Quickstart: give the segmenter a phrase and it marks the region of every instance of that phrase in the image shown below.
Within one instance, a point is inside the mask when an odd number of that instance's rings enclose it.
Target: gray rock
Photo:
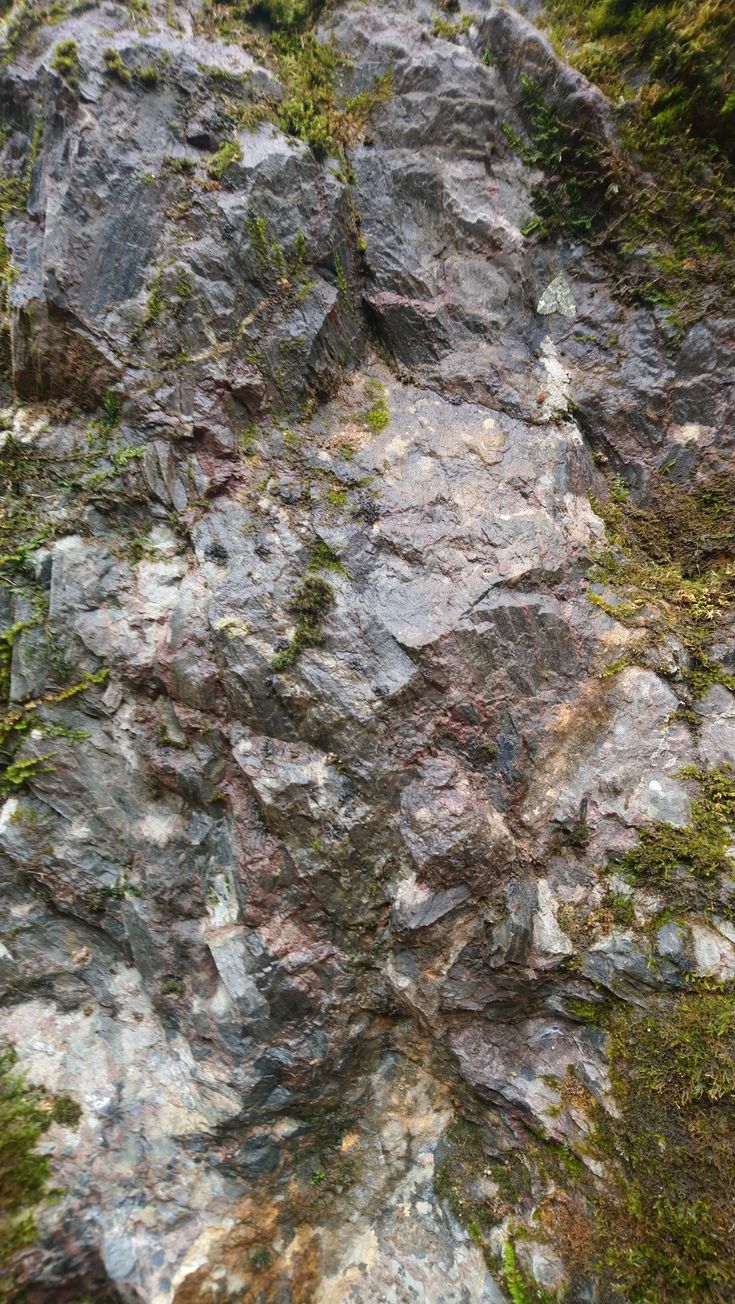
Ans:
[[[501,1303],[505,1290],[433,1181],[458,1118],[471,1117],[481,1137],[468,1187],[479,1200],[498,1196],[486,1160],[528,1146],[529,1128],[574,1151],[604,1181],[589,1153],[585,1095],[612,1109],[604,1034],[579,1013],[609,996],[641,1006],[684,988],[690,976],[735,977],[735,933],[724,917],[661,924],[652,950],[643,930],[662,902],[601,869],[655,821],[686,827],[696,789],[681,768],[735,763],[733,695],[717,684],[698,705],[698,731],[675,714],[679,699],[663,675],[634,666],[607,678],[600,671],[629,644],[628,631],[588,601],[588,571],[606,535],[591,505],[594,449],[640,489],[664,462],[677,483],[731,455],[732,323],[711,316],[670,350],[657,313],[617,301],[606,273],[578,243],[524,237],[540,175],[509,146],[503,124],[522,132],[521,76],[533,76],[550,102],[609,143],[615,131],[611,106],[517,9],[483,0],[455,41],[433,34],[429,0],[329,6],[318,35],[352,55],[338,88],[349,99],[392,70],[393,86],[343,160],[319,157],[272,122],[287,91],[261,38],[215,35],[216,14],[154,4],[149,12],[78,7],[29,29],[0,69],[3,167],[20,180],[37,124],[27,204],[7,216],[11,358],[0,422],[10,488],[14,449],[40,470],[16,497],[40,528],[0,589],[3,683],[15,730],[0,812],[0,1030],[30,1081],[79,1099],[79,1130],[53,1125],[44,1139],[60,1201],[38,1208],[38,1239],[17,1262],[34,1300],[85,1298],[176,1304],[204,1301]],[[517,1217],[520,1261],[542,1289],[591,1299],[599,1285],[575,1282],[527,1209],[501,1215],[488,1244],[497,1253]],[[60,39],[76,41],[81,69],[77,94],[52,65]],[[636,926],[620,928],[608,891],[633,900]],[[238,155],[220,177],[212,156],[229,141]],[[534,1210],[553,1189],[536,1174]]]

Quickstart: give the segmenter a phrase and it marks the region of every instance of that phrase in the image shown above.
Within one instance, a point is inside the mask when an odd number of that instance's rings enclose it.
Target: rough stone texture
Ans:
[[[585,1128],[549,1082],[572,1066],[597,1100],[608,1093],[603,1037],[571,1016],[566,1000],[608,990],[630,1001],[681,984],[685,973],[735,977],[735,939],[728,924],[661,927],[655,969],[640,938],[610,922],[582,946],[567,920],[604,898],[596,868],[654,819],[685,825],[692,795],[681,766],[735,762],[733,695],[716,686],[701,704],[701,729],[675,718],[677,694],[650,670],[600,677],[627,635],[587,599],[585,576],[604,531],[589,502],[595,448],[641,482],[666,461],[684,478],[692,445],[715,458],[715,430],[726,425],[735,364],[723,320],[693,327],[672,360],[654,314],[620,305],[582,247],[525,240],[534,176],[507,145],[501,124],[518,122],[519,75],[524,71],[604,137],[613,130],[605,99],[555,57],[546,39],[513,9],[474,0],[475,21],[458,43],[431,36],[428,3],[340,4],[324,26],[355,59],[344,83],[355,94],[392,67],[394,92],[349,155],[355,178],[266,123],[236,132],[243,155],[217,186],[205,169],[233,128],[227,105],[283,96],[275,74],[237,46],[204,36],[195,10],[153,11],[138,30],[118,3],[80,9],[35,32],[1,72],[0,111],[10,126],[5,159],[17,171],[40,113],[44,124],[27,210],[10,216],[13,397],[5,424],[28,449],[66,457],[110,388],[123,402],[116,446],[136,450],[134,493],[61,513],[61,529],[32,558],[52,633],[74,678],[106,666],[108,680],[40,715],[68,733],[28,732],[18,756],[50,758],[1,808],[0,1030],[31,1080],[76,1096],[84,1111],[78,1131],[55,1125],[45,1137],[63,1199],[39,1211],[39,1239],[21,1260],[32,1304],[83,1297],[161,1304],[243,1300],[297,1304],[501,1302],[504,1288],[431,1186],[437,1145],[463,1101],[484,1119],[496,1154],[520,1142],[527,1124],[574,1145]],[[277,674],[271,662],[295,634],[294,594],[324,545],[340,559],[322,640]],[[56,674],[47,639],[33,626],[13,641],[9,706],[41,696]],[[77,97],[50,66],[55,43],[77,41],[82,74]],[[532,1243],[526,1257],[541,1286],[565,1285],[552,1248]],[[105,73],[106,48],[135,68],[162,60],[154,87]],[[576,314],[536,308],[563,271]],[[6,629],[29,615],[19,592],[2,607]],[[583,850],[564,845],[582,811],[591,841]],[[390,419],[380,431],[365,416],[381,391]],[[186,157],[202,185],[189,187],[174,163]],[[146,307],[158,289],[162,312],[146,324]]]

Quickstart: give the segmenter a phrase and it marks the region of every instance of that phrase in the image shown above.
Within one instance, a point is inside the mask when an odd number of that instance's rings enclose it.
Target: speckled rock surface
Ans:
[[[603,1106],[609,1096],[604,1038],[568,1005],[607,993],[638,1003],[695,973],[729,979],[735,974],[735,936],[726,920],[668,923],[651,939],[604,913],[600,867],[654,820],[685,827],[695,790],[683,767],[735,762],[735,698],[719,684],[685,717],[674,684],[635,664],[606,676],[631,634],[589,598],[588,572],[604,541],[593,451],[603,452],[643,485],[657,467],[731,446],[732,322],[693,326],[674,357],[654,312],[618,303],[591,255],[575,243],[526,239],[535,174],[507,144],[503,123],[520,128],[519,77],[525,72],[605,139],[614,131],[608,104],[516,9],[476,0],[468,29],[456,42],[431,35],[432,6],[420,0],[339,4],[320,29],[352,56],[345,91],[358,95],[391,68],[394,88],[344,162],[316,156],[269,121],[233,127],[242,108],[285,95],[274,67],[210,30],[193,4],[138,14],[108,0],[39,25],[3,64],[0,85],[5,165],[18,174],[40,121],[27,205],[9,214],[11,362],[0,438],[40,464],[39,500],[54,528],[23,556],[23,580],[2,588],[2,618],[9,637],[8,712],[41,703],[13,758],[29,765],[25,783],[7,786],[1,813],[0,1038],[14,1046],[27,1079],[79,1099],[79,1127],[53,1125],[44,1139],[62,1199],[37,1210],[38,1236],[14,1268],[31,1304],[83,1300],[152,1304],[408,1304],[496,1304],[508,1298],[500,1260],[486,1257],[434,1185],[448,1128],[464,1114],[483,1126],[488,1157],[522,1145],[528,1126],[582,1150],[587,1124],[552,1084],[571,1071]],[[318,572],[329,586],[320,635],[284,668],[273,662],[298,636],[300,584]],[[593,1279],[573,1288],[552,1246],[529,1241],[528,1272],[561,1298],[597,1300]],[[76,40],[81,74],[75,91],[52,66],[56,43]],[[218,181],[208,170],[218,146],[235,135],[241,155]],[[156,66],[156,78],[111,76],[109,50],[132,69]]]

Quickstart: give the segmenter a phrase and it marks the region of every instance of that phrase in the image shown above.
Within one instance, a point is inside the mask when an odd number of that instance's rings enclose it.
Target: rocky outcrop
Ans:
[[[574,1254],[542,1210],[565,1199],[561,1169],[537,1164],[539,1139],[605,1189],[605,1163],[589,1149],[595,1117],[614,1113],[602,1006],[634,1010],[735,973],[727,883],[709,908],[669,909],[664,880],[636,881],[622,871],[641,830],[692,828],[702,773],[733,763],[733,685],[725,673],[696,701],[685,684],[686,652],[673,635],[653,662],[637,629],[617,619],[609,577],[590,570],[606,548],[603,464],[643,490],[665,465],[681,486],[728,458],[732,321],[699,322],[673,347],[660,311],[620,301],[595,255],[579,241],[526,236],[540,173],[521,158],[504,127],[524,133],[521,74],[532,77],[555,107],[608,143],[616,133],[609,105],[514,8],[477,0],[464,24],[451,12],[437,31],[431,4],[349,1],[326,14],[317,35],[351,57],[335,73],[344,105],[392,81],[342,155],[332,156],[279,129],[287,77],[265,38],[224,7],[80,6],[10,15],[0,88],[6,168],[28,191],[5,215],[12,358],[5,388],[1,667],[5,672],[0,1029],[27,1081],[76,1098],[83,1112],[75,1127],[55,1122],[42,1139],[62,1198],[35,1209],[36,1231],[9,1264],[7,1298],[191,1304],[197,1301],[503,1301],[522,1281],[566,1299],[608,1299],[598,1260]],[[533,1175],[511,1199],[503,1175],[519,1162]],[[717,664],[732,664],[732,642],[720,627]],[[76,74],[59,63],[62,43],[74,43]]]

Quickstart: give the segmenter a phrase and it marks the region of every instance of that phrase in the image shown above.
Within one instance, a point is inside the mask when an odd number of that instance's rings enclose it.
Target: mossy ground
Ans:
[[[537,219],[533,225],[541,236],[562,232],[588,241],[606,265],[618,294],[664,308],[675,336],[711,308],[726,312],[735,295],[735,84],[732,55],[735,21],[730,0],[654,0],[646,5],[627,0],[550,0],[545,10],[558,51],[602,88],[616,107],[620,142],[609,147],[577,123],[563,119],[546,103],[539,88],[526,78],[524,100],[531,142],[524,157],[546,170],[546,180],[535,193]]]

